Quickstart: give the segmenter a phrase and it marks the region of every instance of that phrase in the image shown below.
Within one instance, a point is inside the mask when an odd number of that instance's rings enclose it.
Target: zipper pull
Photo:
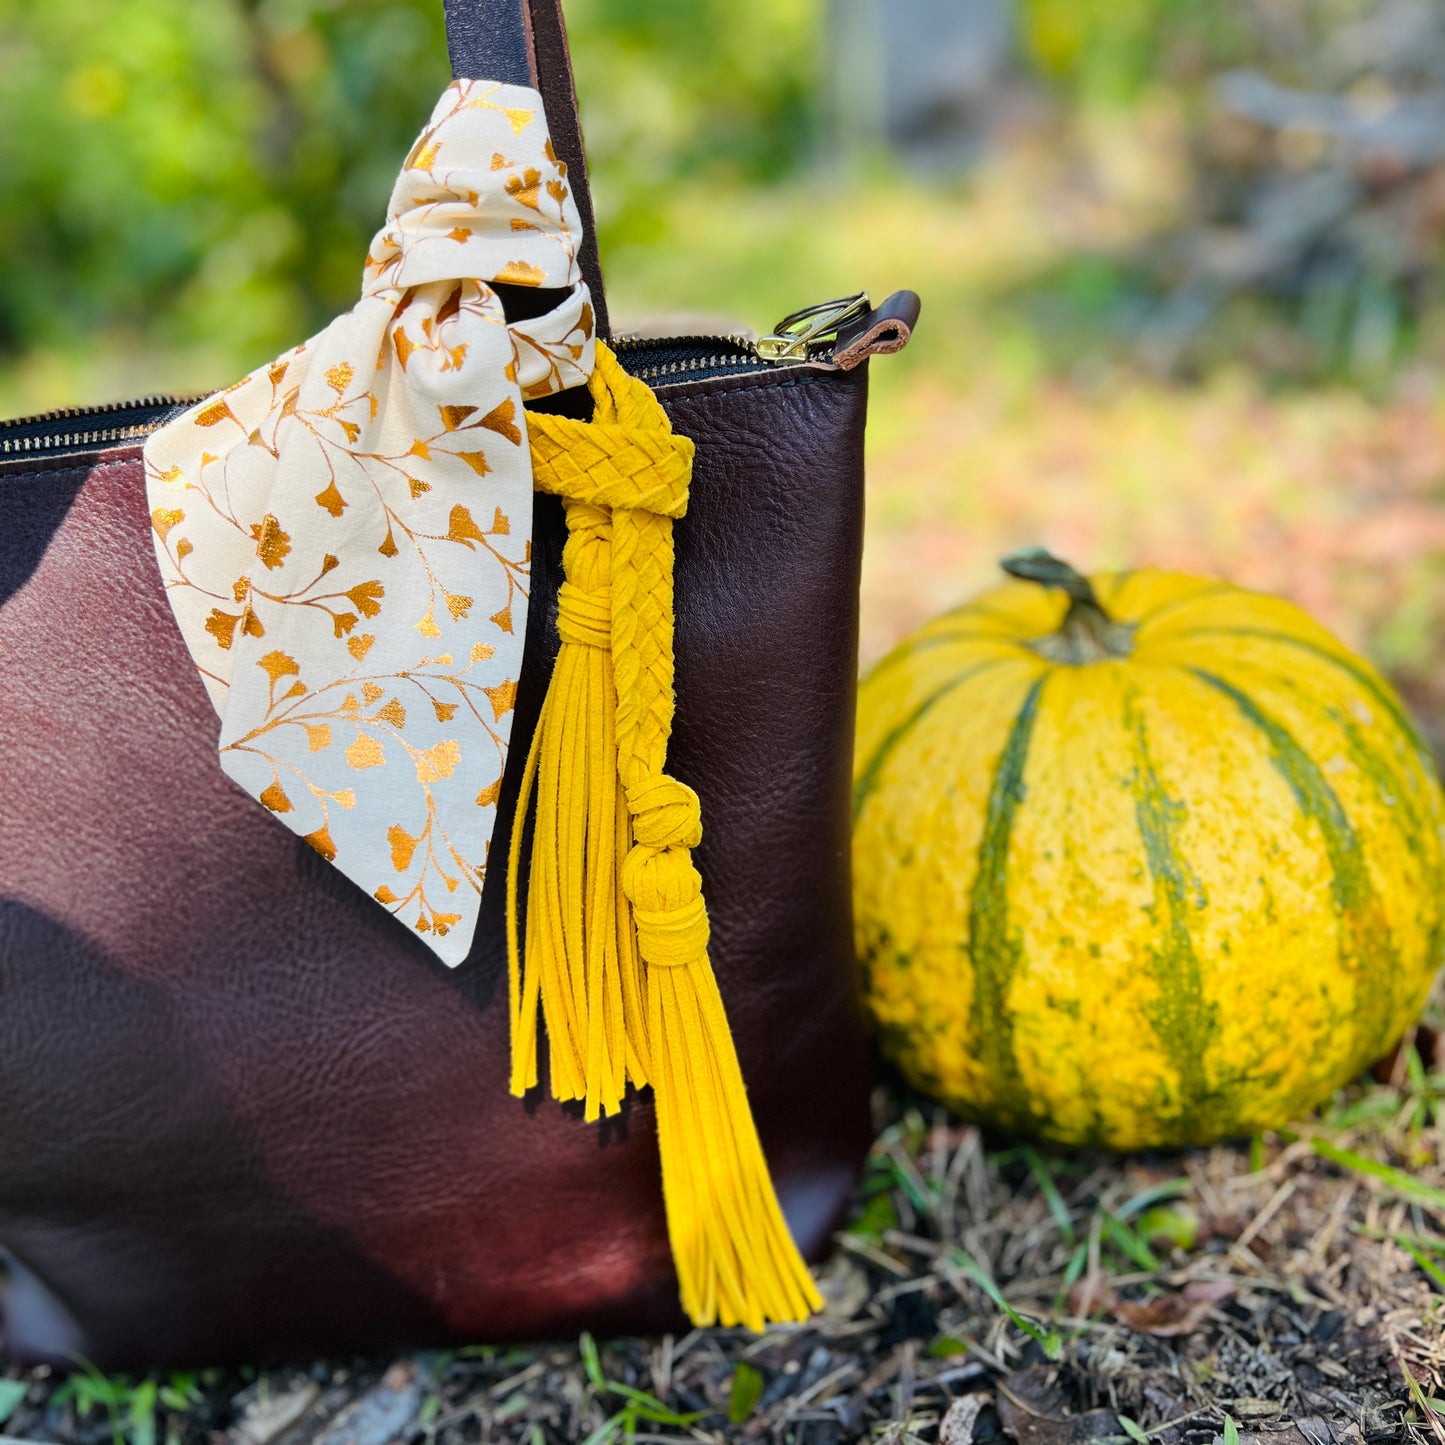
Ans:
[[[778,323],[773,333],[760,337],[755,349],[761,359],[776,365],[802,365],[829,348],[842,327],[868,313],[871,304],[865,291],[852,296],[814,305],[791,314]]]

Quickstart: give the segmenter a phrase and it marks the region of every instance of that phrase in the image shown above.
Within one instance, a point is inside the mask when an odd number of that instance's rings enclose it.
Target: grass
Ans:
[[[237,1434],[291,1398],[299,1405],[284,1445],[320,1441],[348,1408],[410,1388],[415,1408],[399,1440],[438,1445],[485,1439],[538,1445],[745,1438],[805,1445],[858,1440],[936,1442],[951,1410],[969,1414],[972,1441],[1025,1435],[1037,1445],[1063,1445],[1065,1427],[1122,1444],[1265,1440],[1264,1427],[1355,1428],[1366,1445],[1440,1439],[1445,1390],[1445,1078],[1407,1049],[1393,1082],[1361,1081],[1296,1128],[1235,1146],[1135,1157],[1058,1151],[988,1136],[895,1087],[880,1091],[881,1128],[838,1250],[820,1273],[827,1308],[810,1325],[769,1331],[709,1330],[661,1340],[598,1340],[584,1333],[573,1346],[474,1347],[384,1361],[320,1362],[312,1369],[111,1379],[84,1365],[65,1382],[42,1373],[0,1380],[0,1424],[23,1440],[127,1445],[184,1445]]]
[[[707,1412],[698,1411],[683,1413],[671,1409],[654,1395],[622,1382],[608,1379],[604,1373],[597,1345],[590,1333],[585,1332],[579,1337],[578,1350],[584,1372],[599,1400],[622,1401],[621,1408],[611,1415],[588,1436],[583,1445],[603,1445],[607,1442],[631,1440],[637,1435],[639,1424],[671,1426],[685,1429],[705,1418]],[[746,1385],[740,1390],[738,1377],[735,1375],[728,1417],[736,1424],[747,1418],[756,1399],[756,1394],[749,1395]],[[740,1398],[743,1402],[740,1416],[734,1420]],[[746,1369],[756,1376],[750,1367],[740,1364],[739,1369]]]
[[[176,1372],[164,1378],[153,1376],[137,1381],[122,1375],[106,1375],[88,1361],[78,1358],[75,1371],[52,1391],[51,1405],[62,1410],[70,1406],[78,1420],[100,1415],[107,1422],[110,1445],[155,1445],[171,1436],[158,1434],[165,1416],[188,1415],[201,1400],[201,1379],[196,1373]],[[21,1381],[0,1381],[0,1426],[12,1414],[26,1396]]]

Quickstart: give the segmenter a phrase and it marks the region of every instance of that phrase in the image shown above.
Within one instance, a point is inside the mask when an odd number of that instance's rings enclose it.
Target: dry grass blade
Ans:
[[[815,1321],[754,1337],[742,1331],[694,1331],[681,1339],[593,1341],[531,1348],[486,1347],[277,1373],[250,1384],[231,1372],[158,1382],[92,1381],[66,1385],[36,1373],[4,1422],[18,1440],[76,1442],[171,1440],[180,1445],[321,1445],[342,1428],[355,1445],[619,1445],[669,1441],[850,1445],[860,1442],[1057,1445],[1108,1439],[1115,1445],[1210,1445],[1233,1434],[1242,1445],[1445,1445],[1445,1081],[1415,1074],[1350,1090],[1304,1134],[1180,1155],[1127,1158],[989,1145],[985,1136],[900,1092],[879,1090],[879,1139],[836,1252],[819,1273],[828,1307]],[[239,1433],[256,1392],[304,1391],[308,1409],[272,1441]],[[422,1392],[395,1438],[362,1438],[397,1418],[399,1385]]]

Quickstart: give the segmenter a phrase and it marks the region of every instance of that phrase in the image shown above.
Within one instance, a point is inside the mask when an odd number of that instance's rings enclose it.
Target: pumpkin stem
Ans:
[[[1052,662],[1078,666],[1110,659],[1123,659],[1132,654],[1135,625],[1115,621],[1100,603],[1089,579],[1042,547],[1030,547],[1008,554],[999,562],[1004,571],[1013,577],[1063,591],[1071,602],[1058,630],[1035,640],[1028,645]]]

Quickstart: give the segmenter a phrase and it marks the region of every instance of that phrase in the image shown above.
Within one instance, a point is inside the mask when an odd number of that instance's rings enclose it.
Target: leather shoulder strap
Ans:
[[[599,336],[610,336],[595,225],[561,0],[443,0],[453,75],[460,78],[485,79],[533,86],[542,94],[554,147],[565,165],[586,234],[579,260],[592,295]]]

